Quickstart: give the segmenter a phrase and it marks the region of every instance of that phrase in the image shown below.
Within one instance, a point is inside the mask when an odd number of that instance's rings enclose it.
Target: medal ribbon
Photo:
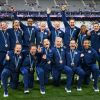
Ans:
[[[2,33],[4,40],[6,46],[7,44],[7,40],[4,34],[6,33],[2,32]]]
[[[17,32],[19,31],[15,31],[14,34],[15,34],[16,42],[19,43],[18,37],[17,33],[18,34]]]
[[[30,66],[32,69],[33,67],[33,63],[35,62],[32,62],[31,55],[29,54]]]
[[[31,41],[33,29],[32,27],[31,31],[28,27],[29,39],[29,41]]]
[[[59,56],[60,60],[62,60],[62,59],[60,51],[56,48],[57,52]]]
[[[73,30],[70,28],[70,39],[72,39],[74,31],[75,31],[75,27]]]
[[[20,58],[18,56],[16,57],[15,55],[15,64],[17,69],[19,62]]]
[[[72,52],[71,49],[70,51],[71,63],[74,63],[75,55],[75,51]]]

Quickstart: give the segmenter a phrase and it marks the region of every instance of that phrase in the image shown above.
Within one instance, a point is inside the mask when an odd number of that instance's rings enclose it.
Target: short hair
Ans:
[[[34,21],[33,18],[29,17],[27,20],[27,22],[30,18],[33,22]]]
[[[36,44],[31,43],[29,46],[29,51],[32,47],[36,47]]]
[[[1,21],[3,22],[0,22],[2,25],[2,23],[9,24],[5,21]]]
[[[17,45],[21,45],[22,46],[20,43],[16,43],[15,46],[16,48]]]
[[[48,40],[49,42],[51,41],[47,38],[46,37],[43,41],[44,43],[44,40]]]
[[[69,21],[74,20],[75,22],[75,20],[72,16],[69,20]]]
[[[57,39],[61,39],[62,41],[62,38],[58,36],[55,38],[55,42]]]
[[[91,41],[87,38],[83,40],[83,44],[84,42],[85,41],[89,41],[89,42]]]
[[[93,25],[97,24],[98,25],[100,24],[98,22],[94,22]]]
[[[72,42],[70,41],[75,41],[75,42],[77,41],[73,38],[69,41]]]

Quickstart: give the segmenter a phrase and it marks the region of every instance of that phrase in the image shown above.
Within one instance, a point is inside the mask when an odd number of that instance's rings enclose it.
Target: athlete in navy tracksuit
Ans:
[[[29,73],[28,78],[28,84],[26,80],[25,82],[27,83],[25,83],[29,88],[33,88],[34,80],[34,68],[36,65],[36,72],[38,76],[40,84],[40,92],[41,94],[45,94],[44,79],[44,71],[42,67],[43,63],[42,58],[42,54],[41,53],[37,53],[36,51],[37,49],[35,45],[32,45],[30,48],[30,53],[25,59],[23,63],[23,69],[22,67],[21,72],[24,72],[22,73],[27,72],[23,70],[27,70],[28,75]]]
[[[10,41],[9,34],[7,30],[7,24],[5,22],[1,22],[1,26],[0,35],[0,81],[1,79],[1,74],[4,67],[3,65],[3,61],[6,55],[7,51],[11,50],[10,49]]]
[[[23,33],[23,51],[26,53],[24,53],[26,56],[29,52],[29,47],[32,42],[34,44],[36,41],[36,35],[37,29],[34,25],[33,27],[33,20],[30,18],[28,18],[27,23],[27,25],[23,24],[20,20],[20,26],[23,31],[24,35]],[[15,19],[19,20],[19,18],[17,16],[16,12],[13,13]]]
[[[53,81],[55,86],[59,86],[60,82],[61,73],[64,72],[65,73],[67,77],[65,89],[67,92],[71,92],[71,86],[73,73],[71,68],[67,66],[66,65],[66,54],[65,50],[62,46],[62,38],[58,37],[56,37],[55,43],[55,47],[52,48],[52,57],[53,61],[52,59],[53,63],[52,61],[53,65],[52,70]]]
[[[50,10],[48,8],[47,13],[47,23],[51,33],[50,36],[51,47],[54,46],[55,42],[54,44],[55,40],[55,38],[59,36],[60,37],[63,39],[64,39],[64,33],[60,28],[60,22],[57,22],[57,20],[54,24],[54,28],[51,22],[50,15]]]
[[[70,40],[73,39],[77,41],[78,35],[80,31],[80,29],[79,28],[75,26],[75,20],[74,19],[70,19],[69,23],[68,23],[66,18],[65,9],[62,8],[62,13],[61,11],[62,16],[62,20],[64,24],[65,28],[64,44],[65,46],[68,50],[69,46]]]
[[[43,40],[46,39],[50,39],[50,34],[49,30],[46,29],[46,23],[45,22],[41,22],[40,24],[40,28],[38,30],[37,28],[36,37],[36,45],[38,46],[40,46],[38,45],[43,46]]]
[[[8,94],[7,83],[9,76],[11,79],[11,80],[10,84],[13,89],[17,88],[18,84],[18,81],[19,77],[18,79],[19,74],[19,70],[22,65],[22,57],[21,50],[22,48],[20,44],[16,44],[14,51],[10,51],[6,56],[4,63],[4,68],[1,75],[1,79],[3,83],[4,93],[4,97],[8,97]]]
[[[98,61],[99,67],[99,71],[100,69],[100,27],[98,23],[94,23],[93,28],[94,26],[94,30],[90,32],[90,35],[91,47],[96,50],[99,57]]]
[[[87,30],[85,25],[82,25],[80,29],[80,32],[78,36],[78,50],[81,51],[82,51],[83,47],[83,42],[87,37]]]
[[[37,59],[36,54],[36,45],[32,44],[30,46],[30,53],[25,57],[21,68],[20,69],[21,72],[23,76],[24,84],[24,93],[29,93],[29,88],[33,88],[34,82],[34,73],[37,60],[36,62]]]
[[[20,28],[20,24],[18,20],[14,20],[13,23],[13,28],[8,29],[9,34],[11,43],[11,50],[14,50],[16,43],[20,43],[22,46],[23,42],[23,32]]]
[[[79,52],[76,48],[76,44],[75,40],[71,40],[70,43],[70,50],[68,50],[66,54],[67,66],[71,68],[73,72],[73,74],[77,74],[79,77],[78,83],[77,86],[77,91],[81,91],[83,89],[81,88],[83,79],[84,79],[85,73],[81,66],[81,62],[80,51]]]
[[[50,41],[48,39],[44,39],[43,43],[43,47],[42,48],[41,53],[46,56],[46,60],[45,58],[44,63],[42,67],[44,71],[44,76],[45,84],[49,83],[48,82],[49,76],[51,71],[51,67],[52,55],[52,51],[50,47]]]
[[[98,84],[99,69],[97,65],[96,64],[96,60],[98,60],[98,55],[96,51],[90,47],[89,46],[90,44],[89,43],[90,41],[86,39],[87,40],[84,40],[83,44],[84,48],[81,53],[82,65],[83,68],[86,74],[85,75],[85,80],[87,84],[89,84],[90,74],[92,73],[94,79],[94,83],[93,88],[94,86],[94,91],[97,92],[99,91],[98,87],[97,83]]]

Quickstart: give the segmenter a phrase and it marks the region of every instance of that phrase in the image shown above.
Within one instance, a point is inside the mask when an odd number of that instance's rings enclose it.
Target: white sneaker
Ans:
[[[8,93],[5,93],[5,91],[3,97],[8,97]]]
[[[29,93],[29,90],[25,90],[24,92],[25,94]]]
[[[49,79],[52,80],[53,78],[51,75]]]
[[[80,91],[78,92],[82,91],[82,88],[77,88],[77,91]]]
[[[36,80],[39,81],[39,78],[37,76]]]
[[[99,92],[99,88],[94,88],[94,92]]]
[[[45,91],[41,91],[40,89],[40,92],[43,96],[45,93]]]
[[[65,86],[65,90],[67,93],[71,93],[71,90],[68,90]]]
[[[94,81],[93,77],[91,80],[94,82]]]
[[[78,77],[77,75],[76,80],[79,80],[79,76]]]

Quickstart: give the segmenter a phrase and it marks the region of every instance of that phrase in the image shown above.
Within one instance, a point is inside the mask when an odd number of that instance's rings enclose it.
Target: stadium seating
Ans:
[[[18,10],[34,11],[39,11],[43,10],[42,11],[46,10],[47,7],[54,9],[52,10],[57,10],[59,9],[59,5],[66,4],[67,4],[68,7],[66,8],[70,11],[76,11],[83,10],[81,11],[95,10],[99,11],[100,9],[100,0],[0,0],[0,6],[3,8],[0,10],[6,10],[7,8],[7,7],[11,6],[15,6],[17,9]]]

